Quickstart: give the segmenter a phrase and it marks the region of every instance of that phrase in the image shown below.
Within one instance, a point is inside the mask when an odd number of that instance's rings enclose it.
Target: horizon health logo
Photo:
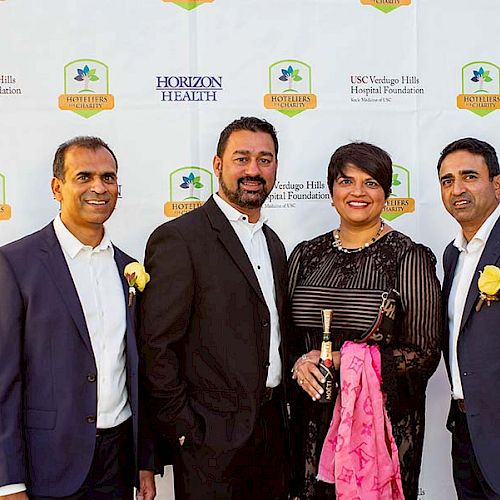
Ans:
[[[401,165],[393,164],[393,174],[390,197],[387,199],[386,204],[382,212],[381,217],[386,220],[391,221],[406,213],[413,213],[415,210],[415,199],[410,196],[410,171]]]
[[[385,13],[388,13],[402,6],[408,6],[412,4],[412,0],[361,0],[361,5],[368,5],[372,6]]]
[[[163,2],[168,3],[173,3],[187,10],[192,10],[201,5],[207,3],[211,3],[215,0],[162,0]]]
[[[104,110],[110,110],[114,108],[114,96],[109,93],[109,69],[107,65],[100,61],[93,59],[79,59],[70,62],[64,66],[64,93],[59,96],[59,108],[62,110],[69,110],[74,112],[85,118],[89,118]]]
[[[11,207],[7,204],[6,197],[6,179],[4,175],[0,172],[0,220],[10,220],[12,212]]]
[[[164,204],[164,215],[167,217],[177,217],[203,205],[206,200],[214,193],[213,177],[213,173],[203,168],[195,166],[187,166],[176,169],[169,174],[169,184],[170,200]]]
[[[462,69],[462,93],[457,96],[457,107],[460,109],[466,109],[482,117],[500,108],[500,67],[493,63],[485,61],[477,61],[466,64]]]
[[[270,66],[268,71],[269,85],[269,93],[264,96],[264,107],[267,109],[274,109],[290,117],[292,117],[308,109],[314,109],[317,105],[317,98],[312,92],[312,86],[311,67],[304,62],[291,59],[278,61]]]
[[[156,76],[156,91],[160,92],[162,102],[213,102],[217,101],[218,97],[223,90],[223,76],[201,75],[165,75],[163,76]]]

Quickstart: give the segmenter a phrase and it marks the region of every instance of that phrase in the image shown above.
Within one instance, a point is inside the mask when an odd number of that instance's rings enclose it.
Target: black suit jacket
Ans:
[[[174,442],[182,435],[186,436],[186,446],[192,441],[226,453],[242,446],[252,433],[261,399],[265,389],[269,363],[270,315],[249,258],[229,222],[211,197],[202,207],[157,228],[147,243],[145,265],[152,278],[143,296],[141,336],[143,369],[149,396],[149,404],[160,431]],[[270,227],[263,226],[273,267],[276,298],[282,331],[285,324],[286,278],[286,258],[284,246]],[[285,364],[284,337],[282,332],[281,359]]]
[[[43,229],[20,240],[0,248],[0,485],[26,483],[29,494],[40,496],[69,496],[81,486],[89,470],[95,447],[97,399],[97,370],[84,314],[61,248],[51,223]],[[138,414],[139,410],[138,379],[138,355],[135,334],[135,309],[127,307],[126,353],[127,387],[133,416],[134,440],[137,459],[141,468],[154,469],[151,439],[143,440],[140,453],[138,447]],[[123,269],[132,259],[115,247],[115,261],[122,280],[124,297],[128,296],[128,286],[123,276]],[[142,436],[148,435],[148,430],[144,429]]]
[[[466,416],[473,447],[478,463],[487,482],[496,493],[500,495],[500,302],[493,302],[489,308],[485,303],[479,312],[474,309],[479,299],[478,279],[479,271],[483,270],[485,265],[495,265],[500,267],[500,218],[491,232],[482,254],[468,290],[459,290],[458,293],[468,293],[461,323],[457,349],[459,366],[467,413]],[[449,362],[448,302],[459,254],[459,250],[450,243],[444,252],[443,314],[445,331],[443,348],[448,375],[451,381]],[[448,429],[453,430],[455,414],[452,406],[448,420]]]

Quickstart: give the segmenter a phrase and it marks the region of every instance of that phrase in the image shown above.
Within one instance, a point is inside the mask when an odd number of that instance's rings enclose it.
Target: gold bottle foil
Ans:
[[[321,311],[323,326],[323,340],[321,346],[320,362],[318,367],[324,378],[325,382],[321,384],[324,392],[321,396],[319,402],[328,403],[333,402],[334,396],[335,383],[333,362],[332,345],[330,334],[331,323],[333,314],[333,310],[329,309],[322,309]]]

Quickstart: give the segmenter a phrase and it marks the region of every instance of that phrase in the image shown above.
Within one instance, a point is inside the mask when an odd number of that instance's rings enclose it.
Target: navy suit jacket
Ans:
[[[494,226],[483,251],[470,286],[469,290],[459,290],[458,293],[468,293],[461,323],[457,349],[460,373],[466,407],[466,416],[472,444],[480,468],[487,482],[496,493],[500,495],[500,302],[493,302],[489,308],[485,303],[480,311],[476,312],[475,307],[479,299],[478,281],[479,271],[483,270],[485,265],[495,265],[500,267],[500,218]],[[459,255],[459,250],[450,243],[444,252],[444,282],[443,287],[445,331],[443,350],[449,377],[450,377],[449,354],[448,300]],[[452,431],[454,423],[454,414],[451,410],[448,421],[448,428]]]
[[[61,248],[51,223],[40,231],[0,248],[0,485],[26,483],[29,494],[40,496],[66,496],[75,492],[85,480],[92,461],[96,437],[97,389],[97,369],[82,308]],[[141,469],[154,469],[152,443],[147,439],[138,451],[138,356],[135,335],[135,306],[127,308],[126,350],[127,388],[133,416],[134,439],[137,464]],[[124,295],[128,296],[128,286],[123,276],[123,269],[132,259],[115,246],[114,254],[118,272],[122,276]]]

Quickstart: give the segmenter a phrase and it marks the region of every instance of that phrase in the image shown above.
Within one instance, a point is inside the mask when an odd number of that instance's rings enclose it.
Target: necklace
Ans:
[[[374,243],[380,236],[386,224],[380,219],[380,225],[378,230],[376,234],[367,242],[358,248],[348,249],[343,247],[340,236],[340,228],[334,230],[333,234],[334,238],[333,246],[340,251],[347,253],[353,253],[358,252],[368,247]]]

